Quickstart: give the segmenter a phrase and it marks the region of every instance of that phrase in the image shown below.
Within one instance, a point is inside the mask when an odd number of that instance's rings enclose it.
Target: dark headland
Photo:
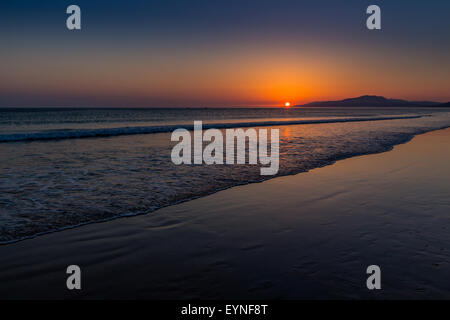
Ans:
[[[450,107],[450,102],[444,103],[435,102],[429,101],[410,101],[399,99],[394,99],[386,98],[382,96],[370,95],[363,95],[363,96],[341,100],[331,101],[318,101],[305,104],[301,105],[296,105],[293,107]]]

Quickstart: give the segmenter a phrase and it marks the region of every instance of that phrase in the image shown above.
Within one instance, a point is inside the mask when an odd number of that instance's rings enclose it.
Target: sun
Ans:
[[[290,102],[286,102],[285,105],[285,107],[290,107],[291,105],[291,103]]]

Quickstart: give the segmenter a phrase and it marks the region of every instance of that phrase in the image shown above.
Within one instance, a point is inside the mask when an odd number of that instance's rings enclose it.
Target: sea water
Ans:
[[[234,186],[262,181],[273,176],[260,176],[260,167],[248,164],[230,165],[174,165],[170,158],[174,144],[170,138],[171,132],[177,128],[191,129],[195,120],[202,120],[205,128],[278,128],[280,133],[279,170],[276,176],[296,174],[330,164],[337,160],[357,155],[387,151],[397,144],[406,142],[417,134],[450,126],[450,113],[448,109],[426,108],[419,109],[403,108],[368,108],[310,108],[270,109],[266,108],[194,109],[71,109],[64,108],[16,109],[0,109],[0,243],[6,243],[62,229],[124,216],[143,214],[158,214],[158,208],[200,197]]]

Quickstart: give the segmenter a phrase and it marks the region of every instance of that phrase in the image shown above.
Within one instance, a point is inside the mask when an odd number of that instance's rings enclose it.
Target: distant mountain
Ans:
[[[444,103],[436,105],[434,106],[436,107],[450,107],[450,102],[446,102],[448,103]]]
[[[440,104],[436,102],[424,101],[410,101],[398,99],[389,99],[382,96],[368,95],[363,95],[363,96],[341,100],[333,101],[321,101],[309,103],[302,105],[297,105],[294,107],[406,107],[429,106],[435,106]]]

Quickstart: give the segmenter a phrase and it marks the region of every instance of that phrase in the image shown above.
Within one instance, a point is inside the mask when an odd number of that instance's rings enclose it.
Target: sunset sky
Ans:
[[[348,0],[344,1],[258,0],[223,0],[85,1],[27,1],[16,0],[0,2],[0,36],[2,44],[0,54],[0,107],[86,106],[137,107],[192,107],[271,106],[283,105],[287,101],[297,104],[318,100],[338,99],[368,94],[415,100],[450,101],[450,1],[378,1]],[[69,31],[66,27],[66,7],[71,4],[80,5],[82,12],[82,31]],[[366,28],[366,9],[369,4],[378,4],[382,11],[382,31],[371,31]]]

